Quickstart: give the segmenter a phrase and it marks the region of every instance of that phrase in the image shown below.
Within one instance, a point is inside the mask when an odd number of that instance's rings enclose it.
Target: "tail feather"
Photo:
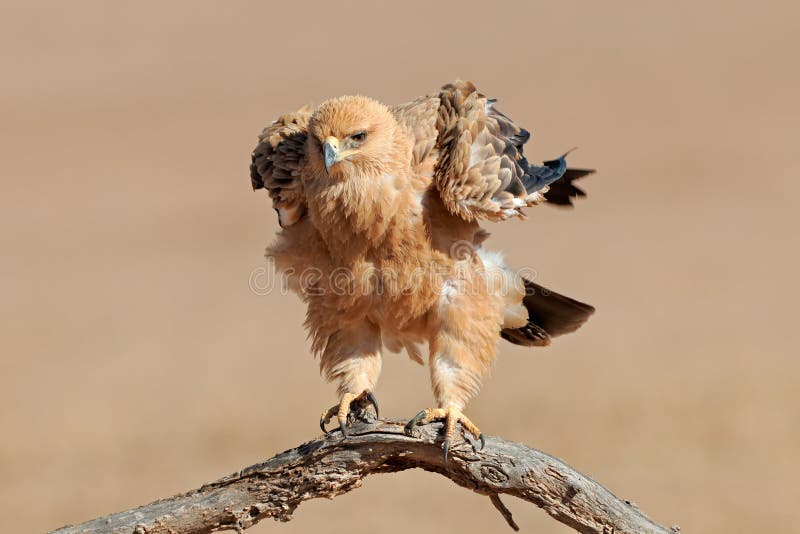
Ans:
[[[512,343],[525,346],[546,346],[550,344],[551,338],[573,332],[583,325],[594,312],[596,308],[552,291],[528,280],[524,280],[526,292],[523,302],[528,311],[529,318],[527,324],[520,328],[501,330],[501,336]]]

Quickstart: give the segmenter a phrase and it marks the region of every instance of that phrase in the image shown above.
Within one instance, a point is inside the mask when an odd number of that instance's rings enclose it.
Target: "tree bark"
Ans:
[[[617,497],[598,483],[557,459],[537,450],[495,437],[487,437],[484,450],[475,451],[469,442],[457,440],[445,465],[442,458],[440,423],[417,427],[414,439],[403,434],[404,421],[379,421],[374,423],[358,422],[348,428],[349,438],[343,439],[339,431],[311,441],[197,489],[130,510],[95,519],[76,526],[65,526],[53,532],[60,534],[94,533],[135,534],[174,533],[196,534],[224,530],[243,530],[266,518],[289,522],[296,508],[305,500],[322,497],[331,498],[359,487],[366,476],[375,473],[389,473],[417,468],[441,474],[461,486],[489,497],[511,527],[517,530],[511,514],[499,498],[499,494],[508,494],[533,503],[558,521],[581,533],[650,534],[675,534],[679,527],[668,528],[654,523],[633,504]]]

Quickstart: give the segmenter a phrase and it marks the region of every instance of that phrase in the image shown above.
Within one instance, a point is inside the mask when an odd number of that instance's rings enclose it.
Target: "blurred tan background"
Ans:
[[[572,211],[531,209],[529,221],[492,226],[494,246],[505,249],[514,265],[534,267],[545,284],[596,305],[599,312],[579,334],[560,339],[547,351],[504,345],[493,376],[467,413],[489,433],[524,442],[563,458],[665,524],[680,524],[685,532],[792,532],[796,528],[800,473],[798,287],[798,131],[800,83],[800,3],[593,1],[360,5],[345,2],[121,3],[98,2],[4,3],[0,10],[0,175],[3,179],[0,218],[0,514],[3,532],[38,532],[130,507],[198,486],[316,436],[319,411],[334,401],[334,388],[323,384],[305,342],[302,307],[294,296],[256,295],[247,284],[277,226],[265,193],[250,192],[248,158],[261,127],[281,113],[331,96],[359,92],[396,104],[458,78],[471,79],[508,114],[535,133],[525,152],[538,161],[577,145],[571,164],[597,167],[599,174],[583,182],[590,196]],[[331,501],[304,503],[291,524],[261,523],[251,532],[503,532],[507,527],[488,501],[429,473],[409,472],[368,479],[363,488]],[[387,355],[378,392],[385,415],[406,418],[431,401],[427,372],[403,356]],[[568,532],[533,506],[507,501],[524,532]]]

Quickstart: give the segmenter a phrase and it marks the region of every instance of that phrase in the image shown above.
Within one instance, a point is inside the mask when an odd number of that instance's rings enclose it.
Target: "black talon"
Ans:
[[[379,409],[376,397],[375,396],[372,392],[367,392],[367,398],[369,401],[373,406],[375,411],[376,419],[379,419]]]
[[[450,446],[450,440],[449,438],[444,440],[443,445],[443,458],[445,465],[447,462],[448,454]]]
[[[340,421],[339,424],[339,426],[343,436],[343,438],[347,438],[348,436],[346,429],[346,422],[344,421]]]
[[[479,438],[480,442],[481,442],[481,446],[479,450],[483,450],[486,442],[484,434],[481,432],[478,438]]]
[[[325,427],[325,418],[323,417],[321,417],[319,423],[322,431],[326,436],[328,433],[328,432]]]
[[[405,425],[404,430],[404,434],[410,437],[413,437],[413,427],[421,421],[425,416],[426,411],[424,409],[416,415]]]

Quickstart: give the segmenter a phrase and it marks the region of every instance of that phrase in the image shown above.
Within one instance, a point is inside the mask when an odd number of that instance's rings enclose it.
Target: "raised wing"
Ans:
[[[472,83],[459,81],[443,87],[439,93],[393,108],[398,120],[407,127],[414,140],[413,164],[418,172],[432,177],[444,204],[450,212],[468,221],[478,218],[501,220],[524,215],[520,209],[547,201],[562,205],[571,204],[571,198],[584,195],[582,191],[572,185],[571,181],[592,171],[568,171],[564,156],[544,163],[540,166],[530,164],[524,156],[522,147],[530,137],[530,133],[517,125],[493,107],[494,102],[478,92]],[[548,197],[548,187],[566,176],[572,176],[567,185],[556,187],[554,193]]]
[[[253,152],[250,166],[251,182],[254,189],[266,188],[273,201],[273,207],[277,211],[280,225],[286,227],[293,225],[305,215],[307,208],[306,199],[300,174],[305,163],[305,145],[307,134],[307,127],[312,111],[308,105],[296,111],[282,116],[265,129],[259,137],[259,142]]]

